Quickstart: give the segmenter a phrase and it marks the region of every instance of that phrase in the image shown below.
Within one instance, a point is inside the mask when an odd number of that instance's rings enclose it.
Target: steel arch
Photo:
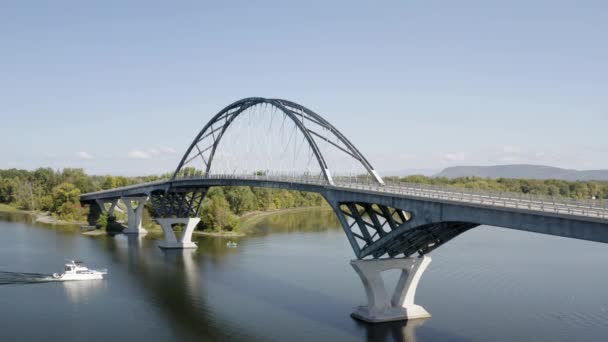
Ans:
[[[184,166],[194,159],[201,157],[205,166],[205,174],[209,174],[218,145],[231,123],[240,115],[248,109],[260,104],[268,104],[276,108],[292,120],[298,129],[303,134],[315,156],[326,180],[330,184],[334,184],[328,165],[313,136],[317,137],[331,144],[361,163],[373,179],[380,184],[384,184],[382,179],[368,161],[348,139],[332,125],[322,117],[309,109],[296,103],[280,99],[271,99],[256,97],[251,97],[234,102],[220,111],[206,124],[193,141],[182,158],[173,175],[172,180],[176,178]],[[305,126],[304,119],[326,129],[345,146],[342,147]],[[201,150],[198,144],[208,137],[213,138],[213,143]],[[204,153],[210,150],[208,158],[204,158]]]

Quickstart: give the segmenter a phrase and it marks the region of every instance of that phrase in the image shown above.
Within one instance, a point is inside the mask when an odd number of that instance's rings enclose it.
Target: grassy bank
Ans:
[[[13,206],[5,204],[0,203],[0,212],[7,213],[20,213],[28,215],[35,217],[36,222],[54,225],[71,225],[86,224],[86,222],[74,221],[66,221],[58,219],[52,216],[49,212],[45,212],[25,210],[19,209]]]
[[[327,206],[316,206],[314,207],[305,207],[293,208],[277,209],[265,211],[257,211],[249,212],[239,217],[239,227],[237,231],[224,231],[220,232],[212,231],[205,231],[197,230],[192,233],[196,235],[228,237],[234,237],[243,236],[247,234],[255,224],[259,223],[263,219],[275,215],[312,210],[331,210],[331,208]]]
[[[315,206],[313,207],[305,207],[293,208],[277,209],[265,211],[252,211],[239,216],[239,226],[237,231],[224,231],[220,232],[207,230],[194,230],[193,235],[224,237],[237,237],[246,235],[254,225],[258,223],[263,219],[275,215],[312,210],[332,210],[327,206]],[[33,216],[35,217],[36,222],[47,224],[66,226],[83,224],[87,224],[86,222],[70,221],[66,221],[60,220],[54,217],[48,212],[30,211],[22,210],[10,205],[0,203],[0,212],[11,213],[21,213]],[[151,220],[144,224],[144,228],[151,233],[162,233],[162,229],[155,221]],[[105,234],[107,230],[103,229],[82,233],[86,235],[96,235]]]
[[[240,217],[240,225],[239,229],[245,231],[249,229],[257,223],[263,218],[274,215],[279,214],[312,210],[331,210],[331,207],[327,206],[316,206],[314,207],[304,207],[294,208],[278,209],[266,211],[258,211],[250,212],[245,214]]]
[[[14,207],[13,206],[1,203],[0,204],[0,212],[6,212],[10,213],[21,212],[25,212],[21,210]]]

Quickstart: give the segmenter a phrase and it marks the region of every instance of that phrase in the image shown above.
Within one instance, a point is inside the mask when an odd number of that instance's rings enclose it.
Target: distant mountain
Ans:
[[[384,169],[381,173],[381,176],[393,177],[395,176],[399,177],[403,177],[413,175],[417,175],[432,176],[441,170],[440,169],[417,168],[419,169],[412,168],[409,169],[393,170],[385,171]]]
[[[528,179],[556,179],[572,181],[576,181],[599,180],[608,181],[608,170],[591,170],[583,171],[538,165],[518,164],[514,165],[480,166],[460,166],[447,168],[434,176],[439,177],[454,178],[472,176],[486,178],[505,178]]]

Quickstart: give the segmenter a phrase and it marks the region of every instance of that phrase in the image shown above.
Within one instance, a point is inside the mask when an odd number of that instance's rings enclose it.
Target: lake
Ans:
[[[32,223],[28,215],[0,213],[0,335],[3,341],[227,341],[510,341],[523,340],[546,341],[603,341],[608,334],[608,245],[484,226],[471,230],[431,253],[433,261],[423,276],[416,297],[416,302],[432,314],[432,318],[408,322],[371,325],[356,321],[349,316],[353,308],[365,302],[363,287],[349,263],[353,254],[346,237],[330,211],[313,210],[279,214],[260,219],[249,236],[236,239],[238,248],[227,248],[228,238],[194,237],[198,250],[166,251],[158,248],[159,236],[152,234],[142,237],[81,235],[77,227],[53,227]],[[83,259],[90,267],[107,268],[109,273],[104,280],[83,282],[47,282],[49,274],[62,271],[65,258]],[[396,281],[396,273],[390,273],[389,280]]]

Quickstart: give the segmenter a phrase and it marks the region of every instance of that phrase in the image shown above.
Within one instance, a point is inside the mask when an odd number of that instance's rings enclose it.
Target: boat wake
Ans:
[[[28,284],[33,284],[51,282],[58,281],[48,274],[34,273],[10,272],[4,271],[0,271],[0,285]]]

